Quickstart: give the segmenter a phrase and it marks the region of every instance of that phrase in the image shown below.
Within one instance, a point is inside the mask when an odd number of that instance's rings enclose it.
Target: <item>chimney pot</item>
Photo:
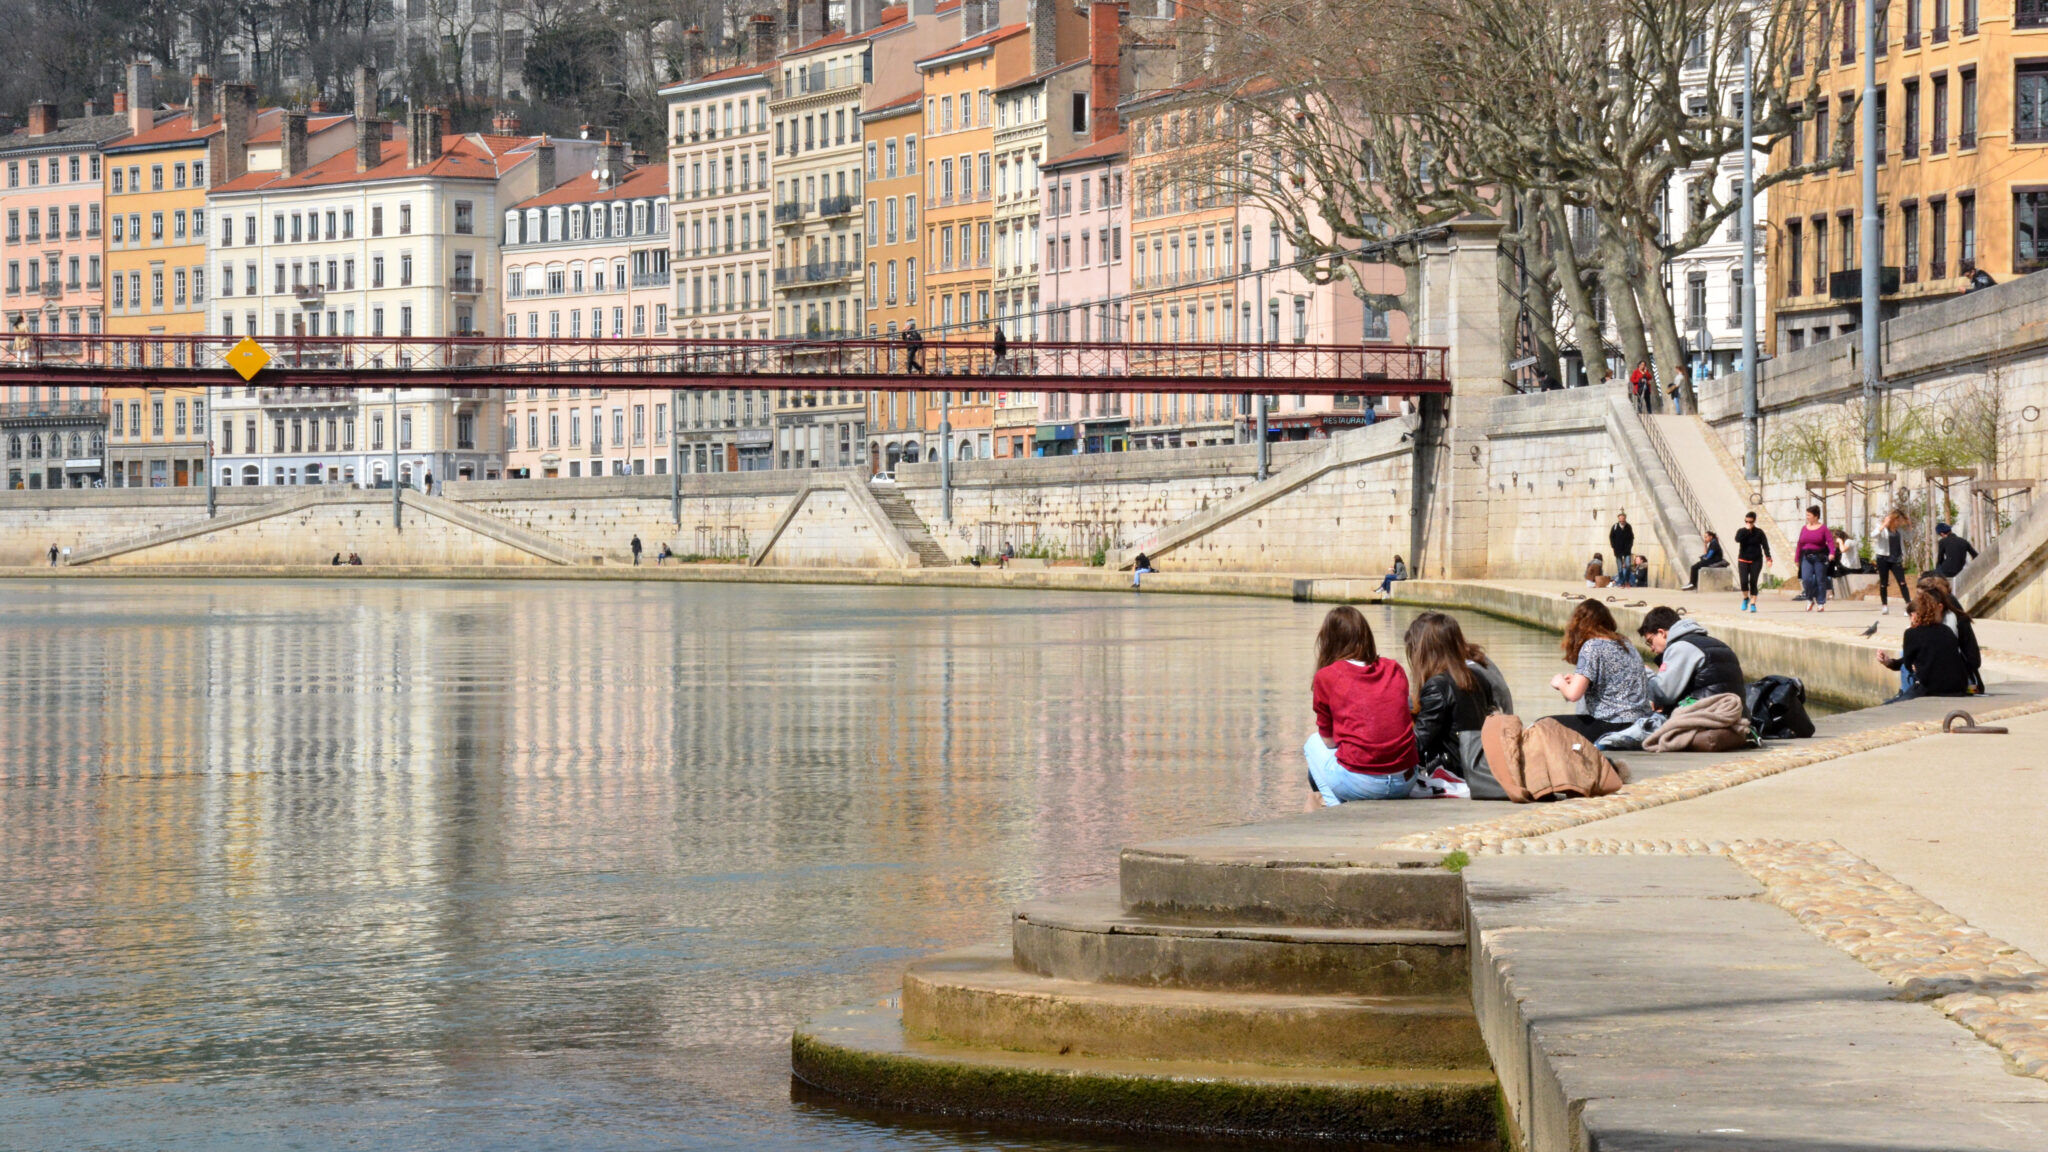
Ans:
[[[113,114],[122,115],[128,111],[126,92],[120,89],[116,89],[111,96]]]
[[[96,100],[91,97],[87,97],[83,102],[83,115],[87,118],[92,118],[98,116],[98,105]]]
[[[252,85],[230,82],[221,86],[219,96],[221,106],[222,132],[213,139],[220,145],[221,153],[213,156],[212,169],[222,181],[236,179],[247,172],[247,143],[252,130],[256,112],[256,92]]]
[[[191,81],[190,122],[194,127],[210,123],[218,113],[215,104],[215,82],[209,74],[202,70],[194,74]]]
[[[281,136],[282,145],[280,158],[282,175],[291,176],[303,171],[307,165],[306,112],[289,110],[283,113]]]
[[[509,109],[504,109],[494,114],[492,121],[492,130],[494,134],[510,136],[521,134],[522,122],[517,113]]]
[[[552,190],[558,185],[556,147],[548,137],[543,135],[539,144],[535,147],[537,187],[536,194]]]
[[[38,101],[30,105],[28,112],[27,132],[30,137],[37,137],[47,135],[57,130],[59,122],[57,107],[54,103],[47,101]]]
[[[130,132],[137,134],[145,132],[154,127],[156,102],[152,66],[146,61],[134,61],[127,68],[127,100]]]
[[[763,64],[772,60],[776,53],[777,21],[772,14],[762,13],[752,17],[750,23],[753,63]]]

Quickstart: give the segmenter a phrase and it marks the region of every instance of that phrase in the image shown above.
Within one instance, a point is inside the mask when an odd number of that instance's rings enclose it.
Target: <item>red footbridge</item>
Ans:
[[[221,387],[245,385],[512,389],[561,384],[680,390],[748,389],[934,391],[1016,389],[1085,393],[1164,392],[1412,395],[1449,392],[1445,348],[1390,344],[1010,343],[1001,357],[988,339],[926,338],[920,345],[895,338],[828,340],[416,338],[358,337],[258,337],[270,361],[247,381],[229,361],[239,337],[13,334],[0,352],[0,384]]]

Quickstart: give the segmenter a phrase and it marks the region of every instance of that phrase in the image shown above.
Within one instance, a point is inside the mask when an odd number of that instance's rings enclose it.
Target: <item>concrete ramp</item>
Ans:
[[[1967,565],[1955,585],[1956,596],[1973,616],[1998,616],[2011,619],[2040,619],[2039,613],[2014,613],[2021,600],[2039,600],[2044,590],[2039,579],[2048,562],[2048,501],[2036,500],[1994,539],[1981,546],[1980,555]]]
[[[1684,582],[1689,566],[1703,551],[1702,537],[1683,496],[1658,451],[1649,428],[1629,403],[1624,392],[1616,387],[1609,396],[1605,425],[1617,455],[1638,492],[1650,494],[1651,512],[1642,525],[1657,535],[1670,570],[1658,576],[1657,583],[1675,585]]]
[[[67,562],[71,566],[86,565],[149,548],[175,543],[305,509],[325,500],[350,494],[353,490],[306,487],[285,490],[287,494],[262,504],[239,508],[235,511],[117,540],[106,544],[75,550]]]
[[[405,505],[553,564],[570,566],[579,560],[566,544],[553,538],[479,511],[463,503],[409,489],[402,492]]]
[[[1408,442],[1419,422],[1411,416],[1383,421],[1368,428],[1346,432],[1330,438],[1323,447],[1263,481],[1256,482],[1199,513],[1162,528],[1111,555],[1111,565],[1128,570],[1140,552],[1154,559],[1213,533],[1336,470],[1410,452]]]
[[[865,476],[830,475],[810,478],[792,498],[748,562],[749,566],[773,565],[788,567],[878,567],[913,568],[927,565],[924,557],[874,495]]]
[[[1793,554],[1791,542],[1765,507],[1751,501],[1750,496],[1761,488],[1761,481],[1751,485],[1742,475],[1741,467],[1702,418],[1691,415],[1656,414],[1644,417],[1644,422],[1660,440],[1666,467],[1684,490],[1689,490],[1695,519],[1705,519],[1697,527],[1718,533],[1731,558],[1734,552],[1733,533],[1741,527],[1745,513],[1756,512],[1759,526],[1765,533],[1774,558],[1786,562]]]

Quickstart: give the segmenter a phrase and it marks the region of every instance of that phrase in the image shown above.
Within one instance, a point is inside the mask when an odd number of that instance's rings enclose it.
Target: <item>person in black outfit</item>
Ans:
[[[1905,608],[1910,608],[1911,593],[1904,578],[1904,557],[1903,530],[1911,524],[1909,518],[1902,512],[1894,510],[1885,517],[1873,545],[1873,556],[1880,594],[1881,614],[1889,614],[1888,585],[1892,580],[1896,580]]]
[[[1659,671],[1650,679],[1649,690],[1653,706],[1668,714],[1688,700],[1702,700],[1721,693],[1743,694],[1747,683],[1737,656],[1727,644],[1709,635],[1698,622],[1682,617],[1676,609],[1659,605],[1647,611],[1638,630],[1647,647],[1660,659]]]
[[[1000,371],[1005,370],[1008,345],[1008,340],[1002,328],[998,325],[994,330],[992,346],[995,370]]]
[[[1949,580],[1935,573],[1922,573],[1916,581],[1916,590],[1929,595],[1941,603],[1943,609],[1942,622],[1957,637],[1972,691],[1980,693],[1984,690],[1981,675],[1982,657],[1971,618],[1954,595]]]
[[[1707,531],[1705,535],[1703,552],[1698,561],[1691,565],[1689,582],[1680,590],[1692,590],[1697,588],[1699,576],[1702,569],[1711,568],[1725,568],[1729,566],[1720,542],[1715,532]]]
[[[633,559],[633,566],[639,566],[643,550],[643,543],[636,534],[632,536],[630,543],[630,548]]]
[[[1478,734],[1488,715],[1503,709],[1488,678],[1467,661],[1463,634],[1453,618],[1441,612],[1425,612],[1417,616],[1405,633],[1406,653],[1416,691],[1415,732],[1417,754],[1423,778],[1442,777],[1439,772],[1477,786],[1473,799],[1501,799],[1506,797],[1489,780],[1475,781],[1468,776],[1468,765],[1475,767],[1465,749],[1475,743],[1466,734]]]
[[[1767,534],[1757,526],[1757,517],[1753,511],[1744,516],[1744,527],[1737,531],[1734,539],[1738,549],[1737,570],[1742,598],[1740,609],[1755,612],[1755,602],[1759,595],[1761,568],[1773,561]]]
[[[908,348],[906,355],[906,373],[924,373],[924,340],[916,325],[915,320],[910,320],[901,334],[901,338]]]
[[[1950,525],[1939,522],[1936,527],[1937,539],[1936,569],[1942,576],[1952,580],[1959,576],[1968,562],[1978,556],[1977,550],[1964,538],[1952,532]]]
[[[1611,526],[1608,535],[1612,555],[1616,557],[1618,567],[1616,583],[1625,585],[1631,583],[1632,558],[1634,554],[1635,535],[1624,513],[1618,512],[1615,523]]]
[[[1923,590],[1915,594],[1910,605],[1909,622],[1898,657],[1880,652],[1877,658],[1882,667],[1910,672],[1912,683],[1888,703],[1923,696],[1962,696],[1968,694],[1968,672],[1957,635],[1942,624],[1943,607],[1939,599]]]

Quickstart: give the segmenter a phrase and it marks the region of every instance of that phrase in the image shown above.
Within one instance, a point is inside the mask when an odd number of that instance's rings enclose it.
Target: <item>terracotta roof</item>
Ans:
[[[978,50],[1027,31],[1029,26],[1021,22],[983,33],[973,38],[914,61],[914,66],[922,66],[927,63]]]
[[[612,189],[599,189],[595,171],[587,171],[548,191],[513,205],[517,209],[579,203],[662,197],[668,194],[668,170],[664,164],[652,164],[633,170]]]
[[[1041,170],[1050,169],[1121,156],[1127,151],[1127,134],[1119,133],[1115,135],[1082,147],[1051,160],[1041,166]]]
[[[842,28],[781,54],[777,59],[790,59],[844,43],[861,42],[872,36],[889,30],[908,21],[909,13],[907,3],[890,4],[882,9],[876,26],[858,34],[850,34]]]
[[[494,180],[530,157],[542,138],[476,134],[444,136],[442,156],[420,167],[409,166],[405,133],[402,129],[394,131],[394,139],[382,142],[380,163],[367,172],[358,173],[353,147],[288,177],[276,171],[250,172],[213,190],[218,194],[263,191],[287,191],[300,188],[371,181],[424,178]]]
[[[913,89],[906,93],[870,106],[862,110],[861,115],[865,117],[875,117],[898,111],[902,109],[921,105],[923,98],[922,87]]]
[[[773,60],[766,62],[735,65],[714,71],[703,76],[672,83],[658,90],[659,94],[668,95],[704,84],[743,78],[752,75],[766,74],[776,66]]]
[[[24,151],[48,148],[75,147],[82,144],[107,144],[127,134],[128,120],[126,114],[61,119],[56,131],[32,138],[24,127],[0,137],[0,151]]]

